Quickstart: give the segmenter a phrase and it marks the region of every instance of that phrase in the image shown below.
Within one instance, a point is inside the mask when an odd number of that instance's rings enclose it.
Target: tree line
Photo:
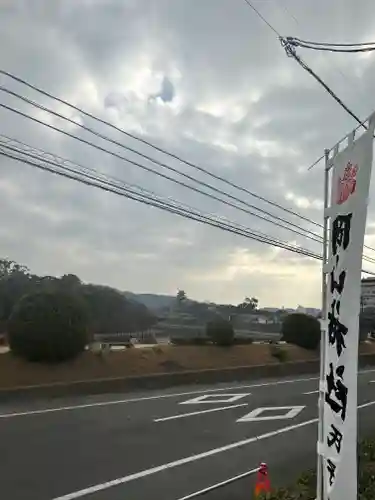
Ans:
[[[157,319],[144,304],[126,298],[122,292],[111,287],[92,284],[84,284],[75,274],[66,274],[61,277],[47,276],[39,276],[31,273],[27,267],[14,261],[3,258],[0,262],[0,332],[7,332],[7,322],[16,304],[26,295],[42,292],[59,292],[71,295],[84,302],[88,312],[90,333],[114,333],[119,332],[128,333],[146,330],[156,323]]]

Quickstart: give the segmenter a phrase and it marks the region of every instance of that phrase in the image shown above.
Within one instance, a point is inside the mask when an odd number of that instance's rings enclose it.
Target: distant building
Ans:
[[[304,307],[299,305],[296,310],[296,312],[310,315],[316,317],[316,318],[320,316],[321,314],[321,310],[316,308],[314,308]]]
[[[361,309],[370,308],[375,308],[375,277],[368,277],[370,278],[365,278],[361,280]]]

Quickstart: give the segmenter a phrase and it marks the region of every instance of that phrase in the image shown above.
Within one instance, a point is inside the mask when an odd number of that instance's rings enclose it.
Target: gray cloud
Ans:
[[[307,173],[307,166],[354,126],[353,120],[292,60],[286,57],[277,39],[242,1],[219,0],[202,1],[199,8],[187,0],[72,1],[50,2],[43,0],[31,3],[25,1],[3,4],[0,21],[0,66],[79,106],[186,159],[320,223],[322,219],[323,164]],[[0,205],[2,217],[0,253],[30,265],[34,272],[50,274],[73,272],[85,280],[137,291],[173,293],[180,287],[198,299],[239,302],[245,295],[257,295],[263,305],[319,305],[319,266],[314,261],[178,217],[111,194],[92,189],[1,158]],[[222,204],[81,143],[0,109],[1,132],[79,163],[178,200],[206,212],[215,213],[262,232],[319,252],[319,244]],[[371,2],[367,0],[355,7],[348,1],[323,2],[288,0],[286,11],[279,2],[254,0],[261,11],[281,32],[314,40],[354,42],[375,36]],[[375,76],[372,57],[325,55],[303,52],[302,57],[364,118],[374,107],[372,92]],[[319,228],[292,217],[113,130],[78,115],[70,110],[1,76],[0,83],[89,126],[124,144],[257,206],[315,231]],[[118,146],[112,145],[2,94],[1,101],[149,167],[173,177],[178,176]],[[369,232],[373,236],[374,206],[371,202]]]

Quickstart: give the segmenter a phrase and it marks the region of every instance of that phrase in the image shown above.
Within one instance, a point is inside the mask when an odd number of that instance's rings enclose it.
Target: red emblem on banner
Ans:
[[[261,492],[266,493],[270,492],[271,488],[270,485],[270,481],[268,477],[268,467],[266,463],[260,463],[259,469],[258,469],[256,482],[255,489],[255,497],[258,497]]]
[[[345,202],[350,196],[350,195],[354,193],[356,188],[356,178],[358,170],[358,165],[354,165],[349,161],[346,166],[344,172],[343,176],[338,178],[338,187],[337,185],[338,190],[336,202],[339,205]]]

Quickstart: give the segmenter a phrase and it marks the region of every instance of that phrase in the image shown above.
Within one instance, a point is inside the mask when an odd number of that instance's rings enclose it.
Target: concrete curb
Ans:
[[[156,374],[134,377],[111,378],[88,380],[82,380],[69,383],[60,383],[0,389],[0,402],[21,399],[49,398],[124,392],[155,389],[162,389],[180,385],[205,384],[251,380],[272,377],[283,377],[319,373],[319,359],[306,361],[290,362],[251,366],[232,367],[221,369],[212,369]],[[375,354],[363,354],[359,356],[359,367],[375,366]]]

